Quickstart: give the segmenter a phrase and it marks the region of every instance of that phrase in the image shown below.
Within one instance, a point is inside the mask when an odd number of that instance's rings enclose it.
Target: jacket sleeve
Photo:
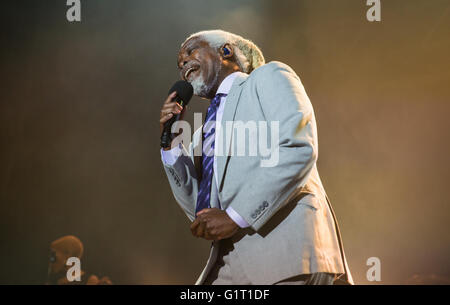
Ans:
[[[193,144],[191,143],[189,147],[189,152],[182,146],[179,151],[174,153],[177,155],[171,157],[175,160],[168,162],[163,154],[162,157],[163,164],[171,189],[176,200],[179,205],[192,222],[195,218],[195,210],[198,188],[197,176],[193,160]]]
[[[317,159],[316,138],[316,130],[312,106],[300,80],[292,69],[281,63],[273,62],[264,66],[255,77],[256,96],[264,116],[270,126],[271,122],[278,122],[279,126],[278,147],[271,147],[271,155],[278,149],[278,162],[274,166],[268,167],[256,166],[250,174],[252,178],[244,181],[243,191],[239,192],[233,200],[230,205],[237,213],[247,221],[254,230],[258,230],[280,209],[286,204],[290,195],[300,187],[304,186]]]

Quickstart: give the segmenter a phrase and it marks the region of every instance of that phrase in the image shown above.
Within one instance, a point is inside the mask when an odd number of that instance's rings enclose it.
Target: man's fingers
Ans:
[[[183,108],[173,99],[176,97],[177,93],[175,91],[170,94],[169,94],[162,107],[160,113],[160,130],[161,134],[163,132],[165,123],[171,119],[176,115],[180,115],[180,118],[184,117],[183,116],[182,112]],[[165,150],[167,150],[166,147]]]
[[[199,224],[200,222],[200,221],[197,217],[190,226],[190,228],[193,235],[195,231],[195,230]]]
[[[176,91],[175,91],[170,94],[168,96],[164,103],[165,104],[167,104],[173,101],[171,100],[176,97]]]
[[[169,109],[167,110],[162,110],[161,112],[161,116],[165,116],[169,114],[173,114],[175,115],[181,113],[181,111],[177,109]]]
[[[196,218],[190,227],[192,235],[196,236],[197,237],[202,237],[203,233],[205,229],[205,224],[202,220],[202,218]]]
[[[204,238],[208,240],[213,240],[217,238],[217,236],[213,234],[209,231],[213,228],[212,227],[210,222],[209,224],[210,218],[208,214],[214,209],[208,208],[202,210],[197,213],[197,217],[191,225],[190,227],[191,229],[191,233],[195,236]]]
[[[203,238],[205,238],[207,240],[214,240],[215,238],[215,237],[209,234],[208,231],[206,231],[203,236]]]
[[[206,213],[211,210],[210,208],[207,208],[203,209],[196,214],[198,216],[203,214]]]
[[[162,109],[160,115],[160,123],[163,124],[175,115],[180,114],[182,111],[182,107],[178,104],[174,102],[171,104],[169,104]]]
[[[162,110],[169,109],[178,109],[182,110],[184,108],[181,105],[176,102],[171,102],[164,104],[162,108]]]
[[[202,222],[200,222],[200,223],[197,227],[196,229],[195,236],[200,237],[204,237],[204,235],[206,227],[206,223]]]
[[[182,106],[175,102],[173,102],[165,105],[164,105],[162,109],[161,108],[161,113],[162,115],[166,115],[169,113],[179,113],[183,110]]]
[[[166,115],[161,118],[160,119],[160,123],[163,124],[169,120],[173,115],[174,114],[170,113]]]

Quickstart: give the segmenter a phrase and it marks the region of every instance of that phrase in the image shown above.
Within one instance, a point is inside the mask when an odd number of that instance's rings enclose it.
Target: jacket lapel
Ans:
[[[221,121],[221,127],[218,137],[220,144],[224,146],[219,149],[220,155],[216,157],[219,184],[218,186],[219,192],[222,188],[222,182],[228,157],[230,155],[233,132],[234,119],[235,117],[237,107],[242,90],[242,86],[248,77],[248,75],[244,74],[239,74],[234,81],[229,93],[226,99],[225,103],[224,110]],[[226,121],[231,122],[231,128],[229,134],[225,134],[226,125]]]

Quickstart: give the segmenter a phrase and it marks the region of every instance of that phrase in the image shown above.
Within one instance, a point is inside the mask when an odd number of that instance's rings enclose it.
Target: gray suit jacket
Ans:
[[[230,206],[250,224],[250,228],[242,229],[232,238],[235,250],[243,267],[246,276],[255,284],[272,284],[284,279],[301,274],[320,272],[343,274],[346,282],[354,283],[347,266],[336,222],[318,173],[316,165],[318,150],[316,123],[312,105],[299,78],[291,68],[281,62],[271,62],[256,69],[249,76],[237,76],[227,97],[222,120],[222,127],[216,137],[223,140],[225,155],[217,157],[217,169],[219,177],[218,198],[223,209]],[[261,167],[261,156],[236,156],[236,146],[238,142],[225,126],[225,122],[250,122],[279,122],[278,153],[278,165],[270,167]],[[193,152],[201,146],[201,128],[195,132],[188,150],[184,150],[185,155],[180,156],[172,166],[164,165],[175,199],[190,219],[194,220],[201,160]],[[218,251],[218,242],[213,242],[209,259],[197,282],[201,285],[214,264]],[[213,193],[211,207],[218,207],[216,197]],[[213,184],[212,191],[217,190]]]

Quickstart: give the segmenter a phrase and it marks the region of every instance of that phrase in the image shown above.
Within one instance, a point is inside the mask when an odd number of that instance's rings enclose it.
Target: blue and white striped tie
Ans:
[[[211,188],[214,170],[213,166],[214,162],[215,133],[216,114],[222,98],[227,95],[219,93],[212,99],[207,111],[205,122],[203,126],[202,151],[202,177],[199,185],[196,209],[196,214],[203,209],[210,207]]]

